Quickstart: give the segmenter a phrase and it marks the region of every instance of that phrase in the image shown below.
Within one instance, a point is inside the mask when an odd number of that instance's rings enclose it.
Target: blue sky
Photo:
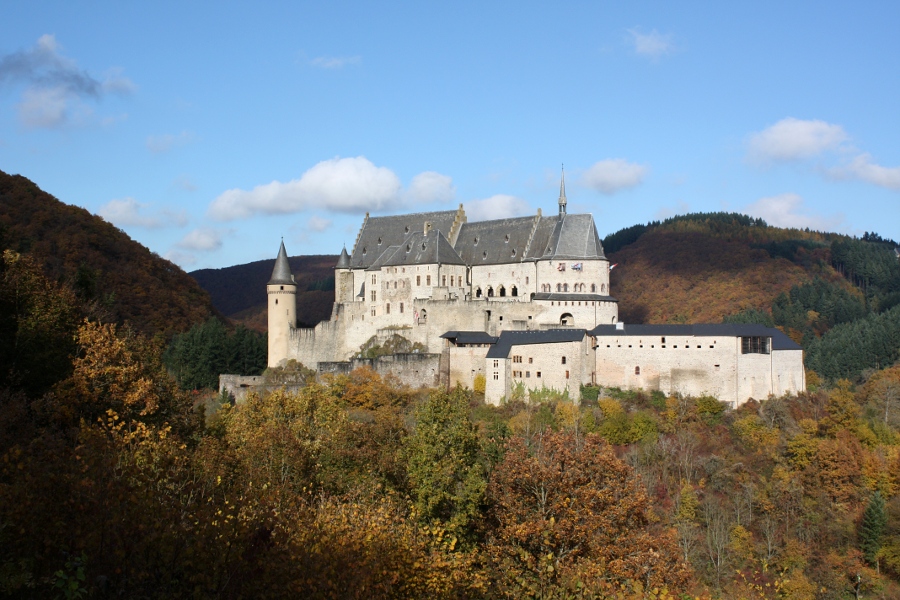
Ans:
[[[61,200],[99,214],[154,251],[189,270],[238,264],[275,256],[282,235],[290,254],[335,254],[352,245],[364,215],[452,209],[463,202],[470,220],[555,211],[561,163],[565,164],[569,212],[592,212],[602,236],[624,227],[687,212],[736,211],[762,217],[771,224],[850,233],[873,231],[900,241],[900,2],[773,2],[574,2],[384,3],[364,2],[148,3],[8,2],[0,20],[0,171],[24,175]]]

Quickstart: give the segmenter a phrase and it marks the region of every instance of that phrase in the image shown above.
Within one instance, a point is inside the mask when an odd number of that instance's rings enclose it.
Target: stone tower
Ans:
[[[288,348],[291,330],[296,327],[297,317],[296,312],[296,283],[291,272],[285,247],[282,241],[271,278],[267,285],[268,309],[268,367],[275,367],[288,358]]]

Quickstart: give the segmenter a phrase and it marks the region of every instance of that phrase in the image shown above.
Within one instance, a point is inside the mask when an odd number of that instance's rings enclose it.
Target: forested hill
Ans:
[[[63,203],[24,177],[0,172],[0,248],[28,255],[37,261],[49,278],[71,287],[85,304],[93,303],[97,312],[103,312],[104,320],[127,321],[140,331],[151,334],[184,331],[216,314],[209,295],[179,267],[153,253],[111,224],[81,208]]]
[[[189,273],[210,295],[217,310],[232,320],[259,331],[266,331],[266,284],[271,277],[275,262],[274,257],[277,249],[273,248],[273,258],[220,269],[203,269]],[[297,304],[299,320],[303,326],[312,326],[330,317],[334,297],[334,266],[338,260],[337,254],[289,257],[289,263],[298,285]]]
[[[761,220],[737,214],[711,213],[679,216],[666,221],[634,226],[607,236],[603,245],[612,264],[618,264],[611,274],[611,289],[618,300],[621,321],[640,323],[672,323],[721,322],[724,317],[750,308],[772,313],[773,302],[782,294],[790,295],[792,288],[816,282],[825,295],[853,297],[872,310],[882,311],[900,302],[900,267],[891,242],[871,233],[860,239],[837,234],[771,227]]]

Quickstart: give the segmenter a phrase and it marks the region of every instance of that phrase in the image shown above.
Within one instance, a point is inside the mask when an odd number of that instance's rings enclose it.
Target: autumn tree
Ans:
[[[688,573],[670,532],[651,531],[648,499],[640,482],[629,467],[616,458],[609,445],[595,434],[586,435],[578,444],[573,433],[546,431],[529,446],[521,436],[510,439],[504,460],[494,470],[488,490],[493,526],[490,532],[487,551],[495,567],[498,586],[506,596],[550,597],[555,589],[600,589],[612,582],[679,588],[687,579]]]

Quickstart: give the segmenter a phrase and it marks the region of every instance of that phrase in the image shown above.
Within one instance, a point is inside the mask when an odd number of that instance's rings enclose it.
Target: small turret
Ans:
[[[560,189],[560,194],[558,202],[559,204],[559,217],[561,218],[566,215],[566,208],[567,200],[565,190],[564,169],[563,165],[562,171]]]
[[[336,265],[335,264],[335,269],[350,269],[350,258],[345,246],[344,246],[338,261]]]

